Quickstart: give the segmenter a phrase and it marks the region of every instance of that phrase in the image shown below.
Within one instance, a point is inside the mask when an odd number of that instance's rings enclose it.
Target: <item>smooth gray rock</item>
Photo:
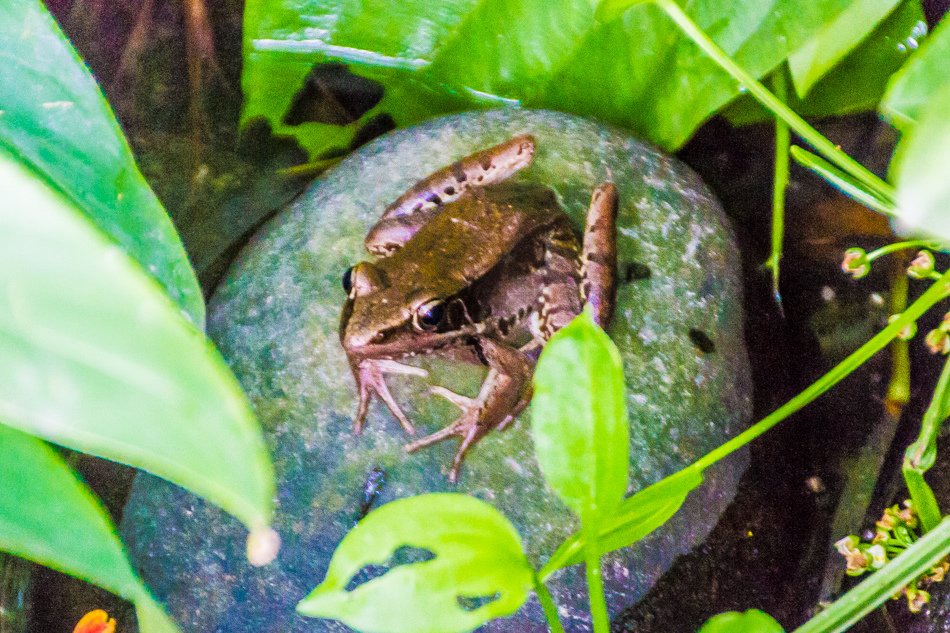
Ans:
[[[540,565],[578,525],[543,482],[533,456],[526,415],[511,430],[485,438],[468,457],[458,487],[448,485],[445,475],[454,442],[408,456],[401,450],[408,437],[380,403],[373,405],[362,437],[350,433],[356,390],[336,334],[344,296],[339,280],[349,265],[366,258],[362,238],[385,206],[421,177],[463,156],[528,131],[539,141],[536,162],[518,178],[548,183],[580,227],[594,186],[607,179],[617,183],[621,197],[619,239],[621,288],[611,334],[624,358],[631,426],[631,490],[637,490],[691,462],[739,431],[750,413],[751,384],[742,334],[740,265],[735,243],[718,203],[694,173],[680,163],[618,131],[581,118],[548,112],[511,109],[450,116],[381,137],[341,162],[260,232],[238,259],[210,304],[209,330],[248,393],[265,428],[279,478],[277,527],[285,543],[276,562],[262,569],[251,569],[244,558],[245,533],[235,520],[180,489],[150,476],[139,476],[124,516],[123,533],[139,570],[187,631],[228,633],[345,631],[342,624],[298,617],[293,606],[322,580],[331,553],[358,515],[366,479],[375,466],[384,470],[386,482],[376,503],[430,491],[455,490],[483,498],[498,507],[520,529],[531,559]],[[707,480],[671,522],[633,548],[604,557],[604,576],[613,615],[636,602],[677,557],[703,540],[732,496],[747,459],[742,452],[708,472]],[[422,432],[430,433],[453,419],[455,408],[427,392],[425,379],[394,377],[389,380],[397,399]],[[584,571],[577,566],[563,572],[550,584],[569,631],[589,631]],[[485,370],[433,359],[425,362],[433,382],[473,395]],[[539,606],[533,598],[516,616],[482,627],[484,631],[546,631]]]

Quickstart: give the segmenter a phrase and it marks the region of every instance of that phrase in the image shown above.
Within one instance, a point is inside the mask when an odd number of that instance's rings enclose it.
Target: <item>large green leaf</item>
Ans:
[[[203,327],[204,307],[201,292],[182,245],[167,214],[137,168],[129,148],[116,121],[97,84],[40,0],[5,0],[0,3],[0,95],[0,145],[25,162],[73,201],[98,227],[115,240],[163,284],[165,288],[199,327]]]
[[[803,116],[817,118],[876,110],[890,78],[907,60],[908,56],[924,37],[926,24],[920,0],[904,1],[881,22],[857,47],[811,87],[804,100],[795,93],[788,95],[788,106]],[[724,115],[734,124],[743,125],[772,119],[772,115],[750,95],[737,100],[724,111]]]
[[[938,238],[941,242],[950,242],[950,181],[947,177],[947,166],[950,162],[950,81],[937,92],[929,97],[929,102],[921,108],[914,110],[920,121],[905,130],[892,159],[891,175],[896,185],[896,214],[904,228]]]
[[[950,19],[944,18],[901,70],[892,77],[881,105],[881,110],[895,126],[904,129],[911,127],[920,117],[922,111],[934,95],[950,82]]]
[[[200,331],[126,252],[101,233],[65,198],[47,186],[0,148],[0,422],[71,448],[137,466],[190,489],[224,508],[253,528],[268,525],[272,513],[273,475],[261,434],[244,395],[222,359]]]
[[[131,567],[106,511],[87,487],[80,482],[61,458],[41,441],[0,424],[0,504],[0,549],[59,570],[98,585],[128,600],[136,602],[139,611],[150,613],[150,624],[140,623],[143,633],[159,633],[178,630],[154,601]]]
[[[264,116],[277,125],[311,64],[333,60],[349,63],[355,71],[378,79],[387,87],[387,97],[367,117],[385,109],[401,125],[454,109],[493,106],[509,101],[592,116],[633,129],[668,149],[682,145],[702,122],[740,93],[741,87],[683,36],[659,8],[647,2],[631,8],[619,18],[603,24],[595,18],[596,3],[591,0],[458,0],[433,4],[427,0],[249,0],[245,16],[244,87],[247,97],[245,117]],[[740,0],[725,4],[717,0],[698,0],[686,6],[690,15],[728,53],[756,77],[765,74],[812,37],[851,4],[851,0]],[[345,145],[361,121],[347,127],[310,124],[301,125],[297,136],[315,154],[333,145]]]
[[[469,631],[488,621],[516,612],[527,598],[533,586],[534,572],[526,558],[517,532],[505,517],[485,502],[460,494],[438,493],[397,500],[372,512],[345,536],[334,553],[324,580],[296,609],[306,616],[337,619],[365,633],[449,633]],[[415,556],[408,555],[409,560],[400,560],[400,552],[406,552],[406,547],[415,550]]]
[[[557,332],[545,346],[534,373],[534,394],[532,400],[532,431],[537,459],[545,478],[558,495],[581,519],[591,529],[617,508],[626,491],[630,458],[629,445],[629,423],[626,406],[626,391],[620,355],[610,338],[595,323],[588,309]]]
[[[878,24],[897,6],[900,0],[856,0],[834,19],[830,21],[802,46],[789,55],[788,63],[797,94],[803,98],[817,81],[825,75],[854,48],[873,31]]]

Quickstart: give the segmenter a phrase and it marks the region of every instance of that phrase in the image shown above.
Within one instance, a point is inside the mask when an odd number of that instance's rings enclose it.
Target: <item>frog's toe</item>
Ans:
[[[385,378],[385,373],[412,373],[407,371],[399,372],[393,370],[392,364],[397,364],[401,367],[411,367],[388,361],[364,361],[358,366],[357,377],[360,399],[357,414],[354,420],[354,432],[358,434],[362,431],[368,411],[368,406],[373,394],[377,394],[393,415],[400,423],[409,435],[415,434],[415,429],[401,409],[389,390]]]
[[[441,386],[430,387],[430,393],[443,397],[462,410],[463,412],[478,406],[478,404],[475,399],[462,395]]]

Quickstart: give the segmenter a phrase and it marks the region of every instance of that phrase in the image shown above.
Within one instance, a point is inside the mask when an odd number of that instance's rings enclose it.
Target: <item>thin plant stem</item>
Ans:
[[[788,124],[780,118],[775,118],[775,146],[772,211],[771,244],[771,253],[765,264],[771,271],[773,295],[778,306],[782,306],[780,290],[780,264],[783,253],[784,219],[785,215],[785,194],[789,179],[789,157],[790,133]],[[784,65],[772,75],[772,82],[777,98],[784,103],[787,98],[787,89]]]
[[[941,513],[934,494],[924,480],[924,475],[934,463],[936,454],[936,441],[942,424],[946,416],[947,401],[950,396],[950,358],[945,363],[937,382],[931,402],[922,419],[919,437],[907,448],[902,471],[915,507],[925,530],[932,530],[940,520]]]
[[[792,399],[742,433],[703,456],[688,468],[702,471],[757,438],[788,417],[813,401],[850,374],[858,367],[884,348],[909,324],[914,322],[934,305],[950,295],[950,271],[948,271],[892,322],[858,349]]]
[[[891,348],[891,375],[885,399],[885,405],[889,414],[896,423],[910,399],[910,370],[909,347],[908,342],[900,337],[893,341]],[[909,284],[907,276],[902,270],[897,273],[892,287],[890,308],[892,314],[898,314],[906,310]]]
[[[932,240],[911,240],[888,244],[867,254],[868,261],[871,262],[883,256],[902,250],[918,248],[927,248],[935,250],[939,250],[941,246]]]
[[[776,116],[786,122],[795,133],[829,160],[889,203],[894,200],[894,192],[892,187],[848,155],[817,131],[735,62],[692,20],[674,0],[653,0],[692,41],[764,106]]]
[[[865,206],[884,215],[895,216],[896,214],[892,204],[880,198],[880,196],[870,191],[862,184],[824,159],[798,146],[791,146],[790,151],[791,157],[804,167],[816,173],[845,195]]]
[[[586,535],[584,551],[585,555],[585,564],[590,608],[592,617],[594,633],[609,633],[609,619],[603,587],[600,556],[597,545],[597,531],[586,527],[584,529]]]
[[[545,585],[536,573],[534,581],[535,589],[547,621],[550,633],[564,633],[563,627],[560,621],[556,605],[553,598]]]

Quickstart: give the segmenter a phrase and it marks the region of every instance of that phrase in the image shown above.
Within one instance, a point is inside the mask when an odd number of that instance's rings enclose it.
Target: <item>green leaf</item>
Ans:
[[[913,125],[922,115],[922,111],[933,98],[945,85],[950,84],[950,66],[947,62],[950,57],[950,19],[945,18],[938,25],[900,71],[895,74],[888,85],[881,107],[881,112],[897,127],[903,130]]]
[[[270,522],[273,500],[273,474],[264,443],[246,398],[218,353],[154,281],[122,250],[97,230],[68,200],[48,187],[0,148],[0,391],[0,422],[74,449],[143,468],[209,499],[254,528]]]
[[[593,319],[588,309],[557,332],[545,346],[534,373],[534,394],[532,398],[532,431],[537,459],[546,480],[568,507],[577,514],[585,525],[596,523],[613,512],[624,496],[627,486],[629,463],[629,424],[626,407],[626,391],[619,351]]]
[[[201,291],[178,236],[163,207],[141,175],[114,116],[95,81],[40,0],[6,0],[0,3],[0,84],[6,88],[0,94],[0,144],[62,192],[104,232],[109,235],[158,280],[200,328],[204,325],[204,306]]]
[[[950,517],[945,517],[937,527],[923,536],[893,560],[861,582],[847,593],[796,630],[795,633],[824,633],[830,631],[845,631],[865,615],[889,599],[910,582],[928,570],[941,559],[950,553]]]
[[[725,612],[712,617],[700,628],[699,633],[781,633],[785,631],[778,622],[768,614],[756,609],[751,609],[744,612]]]
[[[788,62],[794,85],[799,97],[804,98],[814,84],[828,72],[874,30],[877,25],[897,6],[900,0],[854,0],[851,5],[826,24],[810,39],[789,56]]]
[[[244,87],[247,97],[245,117],[264,115],[282,132],[287,130],[278,124],[310,65],[331,60],[349,64],[352,70],[383,82],[388,96],[367,117],[384,110],[402,126],[452,110],[516,103],[591,116],[634,130],[669,150],[681,146],[699,125],[740,93],[740,86],[679,31],[662,10],[647,1],[629,9],[618,19],[600,23],[591,0],[459,0],[434,6],[426,0],[335,0],[249,0],[245,14]],[[741,0],[725,5],[717,0],[699,0],[686,7],[691,17],[734,59],[756,77],[767,73],[852,3],[848,0]],[[345,146],[365,118],[347,127],[305,124],[297,132],[300,141],[316,154],[332,146]],[[268,80],[282,67],[284,84]]]
[[[796,112],[805,117],[818,118],[873,110],[877,109],[890,77],[906,62],[910,46],[922,39],[927,27],[919,0],[910,0],[902,3],[853,51],[817,82],[803,100],[794,94],[789,95],[788,104]],[[723,114],[735,125],[746,125],[772,119],[772,115],[749,95],[734,102]]]
[[[936,237],[945,242],[950,241],[950,180],[946,176],[946,166],[950,161],[950,82],[931,97],[929,103],[919,111],[920,123],[904,132],[892,159],[891,176],[896,185],[896,214],[905,229]]]
[[[703,482],[701,473],[695,469],[687,468],[657,482],[624,500],[613,515],[601,520],[598,539],[598,550],[601,555],[632,545],[663,525],[679,510],[689,493]],[[539,574],[543,579],[560,568],[583,562],[585,541],[583,533],[577,533],[562,543],[544,566]]]
[[[81,483],[59,455],[41,441],[0,424],[0,525],[0,549],[61,571],[100,586],[155,613],[155,621],[165,618],[166,624],[163,628],[142,626],[143,633],[178,632],[177,628],[154,602],[148,591],[132,569],[105,509],[87,487]]]
[[[438,493],[397,500],[372,512],[345,536],[332,557],[325,580],[297,606],[297,611],[307,616],[337,619],[365,633],[447,633],[469,631],[492,619],[514,613],[523,604],[532,588],[534,573],[524,553],[517,531],[502,514],[481,500],[460,494]],[[407,562],[399,560],[399,552],[406,548],[426,551],[430,555]],[[382,575],[365,573],[373,566],[388,567]]]

